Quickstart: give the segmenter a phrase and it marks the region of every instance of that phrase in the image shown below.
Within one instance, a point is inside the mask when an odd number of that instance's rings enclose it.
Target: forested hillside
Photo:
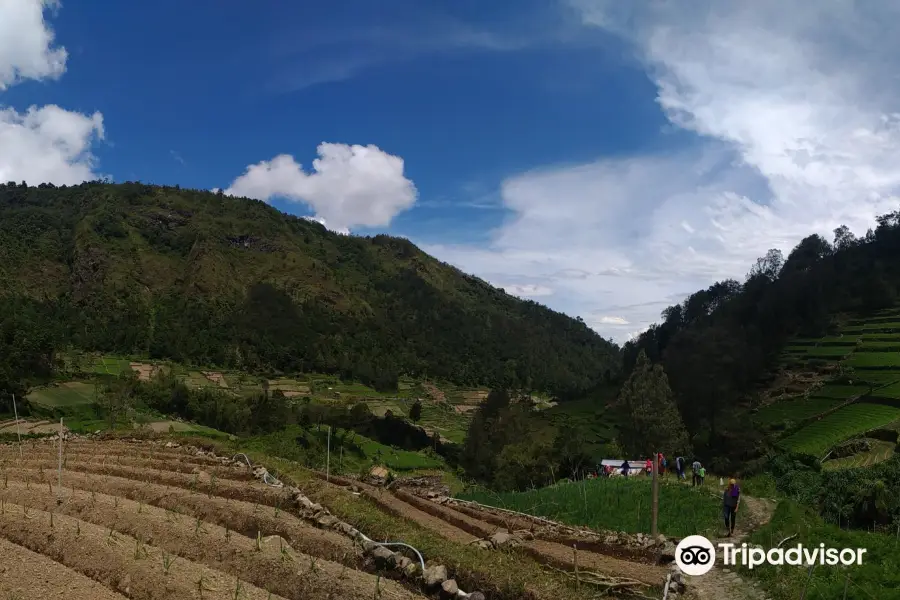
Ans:
[[[576,320],[529,301],[523,301],[428,256],[406,240],[381,235],[369,238],[333,234],[317,223],[284,214],[262,202],[199,191],[134,183],[114,184],[93,182],[71,187],[0,185],[0,292],[10,328],[25,315],[38,315],[41,350],[66,347],[168,358],[183,362],[262,371],[320,371],[360,379],[383,389],[392,389],[400,373],[472,384],[546,391],[564,397],[582,393],[617,375],[621,364],[619,349]],[[35,371],[19,364],[6,370],[11,378],[16,370]]]
[[[900,280],[900,211],[877,217],[877,227],[858,240],[845,226],[835,229],[833,242],[814,234],[804,239],[784,258],[781,251],[773,248],[752,267],[745,282],[726,280],[694,293],[682,303],[665,309],[662,320],[624,348],[626,370],[630,370],[642,348],[652,361],[662,363],[695,446],[713,456],[749,457],[758,448],[759,438],[744,416],[753,402],[755,393],[775,368],[780,353],[790,336],[815,337],[838,332],[841,313],[865,314],[894,305]]]

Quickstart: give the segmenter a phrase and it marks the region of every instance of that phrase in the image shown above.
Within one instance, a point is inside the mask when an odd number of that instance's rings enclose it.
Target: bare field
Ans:
[[[58,486],[58,442],[23,444],[24,456],[20,459],[17,445],[0,445],[0,554],[23,559],[13,567],[5,560],[0,575],[0,597],[31,599],[55,597],[150,600],[175,598],[265,600],[372,599],[404,600],[424,597],[417,588],[376,573],[374,564],[351,539],[335,531],[315,527],[291,512],[291,499],[284,490],[258,483],[249,469],[178,449],[136,444],[75,441],[64,446],[62,486]]]
[[[389,560],[373,551],[379,544],[361,537],[359,531],[374,531],[380,519],[363,506],[358,513],[336,517],[302,494],[315,498],[320,483],[354,503],[358,494],[385,518],[394,519],[392,531],[369,534],[395,536],[421,547],[428,567],[443,564],[465,584],[476,585],[498,600],[594,597],[591,589],[576,589],[568,575],[574,567],[572,547],[563,540],[531,537],[515,549],[478,547],[475,543],[504,529],[495,517],[437,504],[422,498],[334,478],[331,485],[314,478],[299,487],[265,485],[245,463],[171,442],[75,438],[64,442],[61,487],[57,440],[23,442],[21,458],[17,444],[0,445],[0,540],[25,562],[39,580],[34,593],[10,597],[27,599],[48,597],[158,599],[166,598],[277,599],[295,600],[364,599],[401,600],[449,595],[420,577],[414,553],[388,554]],[[583,569],[641,581],[646,591],[662,584],[666,570],[641,556],[625,556],[579,543],[578,562]],[[14,593],[33,579],[5,579],[0,569],[0,592]],[[432,533],[443,541],[434,544],[417,537],[408,526]],[[463,557],[466,567],[454,561]]]

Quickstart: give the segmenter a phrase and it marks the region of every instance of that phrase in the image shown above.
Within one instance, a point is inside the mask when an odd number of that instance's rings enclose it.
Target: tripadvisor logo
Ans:
[[[742,565],[750,569],[765,564],[776,566],[788,565],[793,566],[814,566],[861,565],[863,555],[868,551],[864,548],[833,548],[821,543],[816,547],[805,547],[801,544],[787,548],[772,548],[767,551],[762,548],[743,543],[739,546],[733,543],[719,543],[718,547],[722,554],[723,565],[728,566]],[[685,574],[693,576],[702,575],[711,570],[715,564],[717,550],[707,538],[697,535],[685,537],[676,547],[675,558],[676,563]]]

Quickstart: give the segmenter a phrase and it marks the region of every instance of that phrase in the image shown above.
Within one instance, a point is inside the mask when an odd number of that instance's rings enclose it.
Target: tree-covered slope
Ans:
[[[400,372],[466,383],[523,387],[565,395],[582,392],[619,371],[619,349],[576,320],[532,302],[519,300],[422,252],[407,240],[383,236],[368,238],[333,234],[317,223],[284,214],[261,202],[199,191],[134,183],[114,184],[94,182],[71,187],[0,185],[0,287],[7,300],[38,302],[59,343],[87,349],[139,354],[238,368],[336,372],[388,387]]]

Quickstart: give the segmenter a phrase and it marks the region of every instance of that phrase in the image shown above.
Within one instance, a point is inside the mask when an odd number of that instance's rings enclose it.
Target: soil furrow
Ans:
[[[42,555],[0,538],[0,555],[3,559],[0,569],[0,597],[6,599],[29,600],[46,600],[51,598],[64,596],[68,600],[125,600],[125,597],[82,575]]]
[[[61,503],[57,503],[57,494],[42,486],[31,486],[28,491],[23,484],[17,483],[0,493],[0,499],[23,497],[27,493],[29,507],[77,518],[107,530],[119,532],[169,553],[216,570],[233,574],[242,580],[292,600],[328,598],[330,590],[340,582],[343,598],[371,598],[376,587],[376,580],[374,576],[347,568],[343,565],[297,552],[277,536],[272,537],[265,531],[257,533],[258,537],[254,539],[196,519],[192,519],[163,509],[104,494],[92,493],[68,494]],[[416,597],[391,580],[380,583],[382,597],[396,599]]]
[[[282,536],[298,551],[355,567],[361,566],[362,561],[357,548],[350,539],[334,531],[315,528],[288,512],[280,511],[241,501],[194,493],[186,490],[112,476],[67,472],[64,482],[64,490],[68,493],[76,487],[75,495],[88,495],[93,491],[121,497],[203,520],[251,537],[255,536],[258,530]],[[53,473],[45,472],[43,478],[36,471],[8,470],[8,481],[31,481],[31,487],[50,485],[57,486]]]
[[[141,458],[131,458],[101,454],[91,457],[83,456],[75,457],[63,454],[63,470],[68,469],[72,465],[86,464],[97,465],[109,465],[125,468],[150,469],[161,471],[191,475],[196,474],[208,479],[214,476],[218,479],[245,482],[255,481],[253,474],[246,466],[242,469],[238,467],[212,466],[201,466],[169,461],[156,460]],[[7,463],[5,466],[20,466],[24,468],[39,468],[56,470],[58,466],[58,457],[54,455],[29,454],[24,460]]]
[[[128,536],[112,532],[68,516],[48,513],[5,502],[0,510],[0,536],[60,563],[134,600],[167,600],[174,598],[233,600],[238,590],[238,596],[250,600],[266,600],[270,598],[281,598],[236,578],[181,558],[168,562],[164,552]]]
[[[579,548],[578,553],[578,562],[580,567],[605,573],[629,577],[656,586],[663,584],[668,571],[665,568],[648,564],[641,564],[589,551]],[[405,492],[396,492],[395,496],[411,505],[481,538],[488,538],[501,529],[497,526],[460,513],[452,509],[417,497]],[[559,568],[570,569],[574,567],[575,554],[572,547],[545,540],[536,539],[523,541],[519,547],[537,560]]]
[[[99,464],[76,462],[69,462],[63,472],[63,483],[65,487],[67,473],[72,472],[114,476],[148,483],[152,482],[214,496],[246,501],[272,507],[287,507],[292,505],[292,499],[285,490],[250,481],[240,482],[217,478],[213,479],[207,474],[187,474],[143,468],[120,466],[113,464]]]

